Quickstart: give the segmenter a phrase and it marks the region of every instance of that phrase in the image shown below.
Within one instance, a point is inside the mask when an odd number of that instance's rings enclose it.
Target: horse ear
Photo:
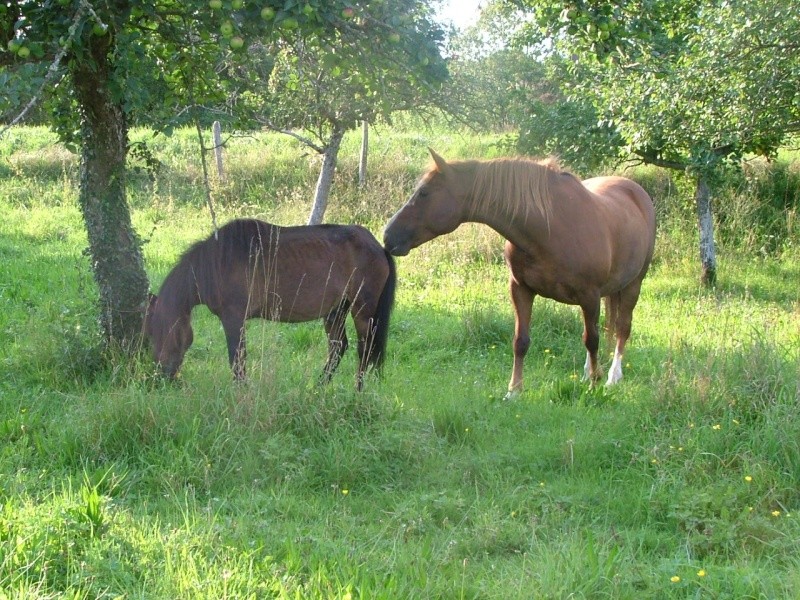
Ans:
[[[443,158],[438,154],[431,148],[428,148],[431,155],[437,168],[441,173],[445,173],[448,168],[448,165],[444,158]]]

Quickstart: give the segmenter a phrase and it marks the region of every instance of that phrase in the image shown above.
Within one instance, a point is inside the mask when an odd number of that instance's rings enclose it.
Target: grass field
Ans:
[[[232,383],[220,323],[202,307],[194,312],[195,340],[176,386],[155,379],[151,361],[103,357],[96,320],[94,289],[77,198],[77,162],[46,130],[15,129],[0,141],[0,598],[732,598],[798,598],[800,589],[800,230],[795,219],[798,203],[774,191],[758,200],[741,187],[720,196],[719,283],[714,290],[701,289],[690,193],[655,170],[634,173],[654,194],[660,218],[656,256],[636,312],[623,383],[591,390],[580,380],[584,359],[578,309],[537,298],[526,372],[527,391],[512,402],[503,400],[511,365],[512,316],[499,237],[484,227],[467,225],[398,259],[399,288],[383,378],[368,377],[364,393],[354,392],[355,353],[347,355],[329,387],[315,386],[326,352],[321,323],[290,325],[253,321],[248,326],[250,380]],[[369,186],[359,191],[355,180],[358,139],[347,137],[326,221],[363,223],[379,237],[386,220],[404,201],[427,162],[428,145],[448,158],[495,156],[498,136],[381,129],[372,132]],[[152,178],[144,171],[131,174],[130,200],[154,290],[189,243],[211,232],[192,132],[164,139],[137,130],[133,138],[147,141],[163,168]],[[214,185],[219,220],[251,215],[281,224],[303,223],[310,208],[317,163],[287,138],[254,136],[232,139],[226,153],[228,181]],[[765,225],[763,202],[782,205]],[[797,163],[788,155],[782,172],[797,178]]]

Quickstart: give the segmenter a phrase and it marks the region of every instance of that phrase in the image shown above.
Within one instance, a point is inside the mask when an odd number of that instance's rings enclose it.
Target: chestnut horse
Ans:
[[[145,320],[145,332],[152,344],[155,359],[167,377],[174,379],[193,340],[191,313],[194,306],[204,304],[221,320],[227,341],[229,360],[236,380],[245,378],[245,321],[251,317],[287,322],[302,322],[322,318],[328,339],[328,355],[321,381],[329,381],[348,345],[344,322],[349,310],[357,330],[359,360],[356,385],[361,390],[365,370],[371,366],[379,368],[384,358],[396,282],[394,260],[367,229],[353,225],[330,225],[283,227],[252,219],[240,219],[228,223],[207,239],[196,243],[185,253],[163,282],[158,296],[152,296]]]
[[[562,170],[552,160],[540,163],[525,159],[475,160],[448,162],[431,150],[434,166],[423,175],[409,200],[390,220],[384,232],[384,247],[395,256],[404,256],[412,249],[438,236],[452,232],[463,222],[476,222],[488,225],[506,238],[505,259],[510,272],[510,292],[516,318],[513,346],[514,355],[513,368],[508,390],[512,396],[523,388],[523,361],[530,344],[529,330],[534,296],[538,295],[581,307],[584,323],[583,341],[587,350],[584,376],[594,383],[602,376],[598,361],[600,299],[606,299],[606,329],[609,335],[616,332],[616,346],[607,384],[614,384],[622,378],[622,358],[631,330],[632,314],[653,254],[655,235],[655,214],[651,198],[637,183],[622,177],[598,177],[582,181]]]

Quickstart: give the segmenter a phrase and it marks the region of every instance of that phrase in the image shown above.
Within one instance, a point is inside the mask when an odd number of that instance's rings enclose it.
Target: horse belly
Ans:
[[[277,282],[268,282],[264,287],[263,299],[254,308],[254,316],[282,322],[305,322],[325,317],[344,300],[348,299],[349,291],[346,285],[341,285],[334,274],[323,274],[310,272],[300,277],[279,277]]]
[[[581,261],[576,264],[564,264],[556,255],[549,257],[534,257],[509,243],[506,249],[506,262],[512,276],[516,282],[523,285],[539,296],[551,299],[564,304],[577,305],[584,303],[588,297],[593,297],[598,294],[602,282],[598,278],[596,265],[587,261]]]

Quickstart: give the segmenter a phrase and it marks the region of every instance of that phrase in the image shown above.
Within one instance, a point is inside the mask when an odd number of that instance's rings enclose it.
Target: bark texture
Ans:
[[[717,269],[712,210],[710,188],[705,178],[701,176],[697,179],[695,199],[698,220],[701,269],[701,282],[707,286],[713,286],[716,282],[716,275]]]
[[[329,195],[333,180],[337,163],[339,151],[344,134],[344,130],[335,130],[332,135],[329,143],[326,147],[323,154],[323,162],[316,188],[313,207],[308,221],[308,225],[316,225],[322,223],[327,206]]]

